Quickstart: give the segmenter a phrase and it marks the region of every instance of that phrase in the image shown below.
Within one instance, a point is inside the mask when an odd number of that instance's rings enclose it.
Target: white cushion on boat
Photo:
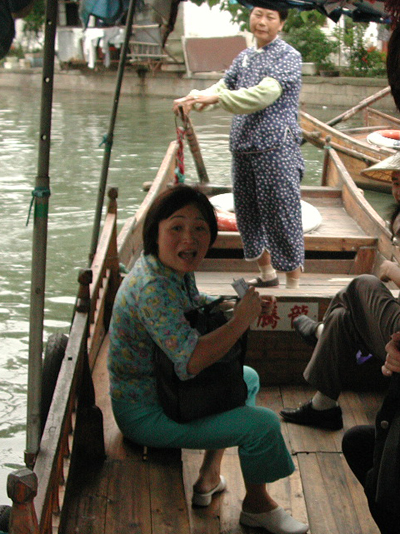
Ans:
[[[233,194],[231,193],[223,193],[225,194],[220,194],[212,197],[209,199],[213,206],[222,210],[227,211],[234,212],[234,205]]]
[[[316,229],[319,227],[322,221],[322,217],[320,213],[317,208],[310,204],[302,200],[301,199],[303,233],[307,233]],[[210,198],[210,201],[215,208],[220,209],[226,211],[234,212],[234,208],[233,193],[224,193]]]
[[[318,209],[314,206],[302,200],[301,199],[302,217],[303,233],[307,233],[317,229],[320,225],[322,221],[322,217]]]
[[[400,149],[400,140],[397,138],[393,138],[384,136],[381,132],[390,132],[390,130],[378,130],[380,131],[375,131],[368,134],[367,139],[368,142],[379,147],[383,147],[396,149]]]

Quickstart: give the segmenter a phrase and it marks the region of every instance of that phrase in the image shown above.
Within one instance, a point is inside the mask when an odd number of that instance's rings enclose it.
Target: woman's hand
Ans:
[[[234,309],[233,316],[228,322],[219,328],[211,332],[200,337],[187,366],[188,373],[195,375],[205,368],[214,363],[223,357],[250,325],[262,312],[267,313],[275,303],[275,298],[267,296],[261,297],[254,287],[250,287],[243,298],[237,303]]]
[[[265,295],[261,297],[262,315],[269,315],[273,310],[276,304],[276,297],[272,296],[267,296]]]
[[[185,115],[188,115],[195,104],[197,104],[196,110],[201,111],[207,106],[218,103],[219,98],[218,95],[188,95],[185,97],[174,100],[173,109],[175,115],[179,116],[182,110]]]
[[[387,353],[386,359],[384,364],[382,367],[382,373],[386,376],[391,376],[395,372],[400,374],[400,332],[396,332],[391,336],[391,340],[386,344],[385,349]]]
[[[379,269],[379,279],[384,282],[388,282],[392,280],[392,271],[394,267],[397,267],[394,262],[388,261],[390,260],[384,260]]]
[[[245,323],[249,326],[263,311],[263,302],[265,306],[269,306],[268,301],[261,298],[259,294],[254,287],[250,287],[244,296],[238,303],[234,311],[234,316],[235,320]]]

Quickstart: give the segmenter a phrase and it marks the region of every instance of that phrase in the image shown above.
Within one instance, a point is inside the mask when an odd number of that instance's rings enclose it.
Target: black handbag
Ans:
[[[214,414],[224,412],[244,405],[247,397],[247,387],[243,377],[243,366],[246,349],[246,342],[247,334],[245,333],[225,355],[217,362],[206,368],[193,378],[183,381],[179,379],[175,372],[173,363],[157,345],[154,354],[154,361],[159,402],[167,416],[179,423],[184,423]],[[221,310],[215,310],[216,305],[223,301],[222,297],[211,303],[202,307],[191,310],[184,314],[192,327],[197,329],[201,335],[211,332],[227,322],[225,315]]]

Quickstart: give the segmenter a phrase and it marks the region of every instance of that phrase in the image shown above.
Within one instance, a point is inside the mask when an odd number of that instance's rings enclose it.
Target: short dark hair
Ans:
[[[280,9],[278,10],[277,10],[279,14],[280,18],[281,21],[285,21],[288,17],[289,12],[288,9]]]
[[[288,17],[289,12],[288,9],[276,7],[277,6],[269,6],[269,2],[268,1],[266,2],[261,0],[258,4],[259,5],[253,5],[251,12],[256,8],[269,9],[278,12],[279,16],[279,17],[282,22],[286,20]]]
[[[217,220],[214,208],[208,199],[207,196],[198,190],[183,184],[178,184],[161,193],[154,201],[150,207],[144,222],[143,232],[144,254],[158,256],[158,231],[160,222],[168,218],[177,211],[188,205],[193,205],[197,207],[208,224],[210,231],[210,248],[215,241],[218,231]]]

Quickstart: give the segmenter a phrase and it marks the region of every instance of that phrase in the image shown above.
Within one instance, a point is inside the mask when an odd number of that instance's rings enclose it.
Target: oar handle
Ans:
[[[361,101],[359,104],[327,122],[327,125],[333,126],[339,123],[339,122],[347,120],[357,113],[360,110],[390,93],[391,90],[390,85],[382,90]]]
[[[201,152],[199,143],[193,127],[193,125],[189,116],[185,114],[182,107],[179,107],[180,116],[182,120],[185,130],[187,140],[191,153],[193,157],[198,176],[201,183],[209,183],[209,179]]]

